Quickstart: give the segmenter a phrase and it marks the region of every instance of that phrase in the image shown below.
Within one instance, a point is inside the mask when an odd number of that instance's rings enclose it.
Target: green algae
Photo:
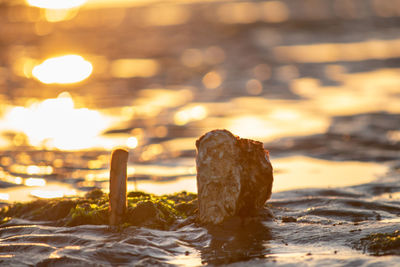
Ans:
[[[374,233],[367,236],[361,239],[359,248],[363,249],[365,253],[367,251],[372,255],[378,256],[389,255],[400,255],[400,231],[397,230],[392,233]]]
[[[5,223],[12,218],[19,218],[37,221],[49,221],[58,226],[74,226],[87,224],[96,225],[101,225],[108,224],[109,216],[109,200],[108,195],[104,193],[99,189],[94,189],[86,194],[85,197],[78,197],[67,199],[54,199],[48,200],[40,199],[26,203],[15,203],[5,207],[0,210],[0,224]],[[197,210],[197,195],[184,192],[168,195],[158,196],[141,192],[129,192],[127,196],[127,209],[122,221],[121,225],[126,226],[141,226],[158,229],[167,229],[179,219],[185,219],[194,215]]]

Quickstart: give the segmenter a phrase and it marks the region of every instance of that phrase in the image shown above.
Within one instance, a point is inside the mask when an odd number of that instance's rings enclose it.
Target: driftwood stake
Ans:
[[[127,169],[128,151],[123,149],[117,149],[112,152],[110,174],[110,192],[109,196],[110,218],[109,225],[116,225],[120,223],[125,212],[127,205]]]

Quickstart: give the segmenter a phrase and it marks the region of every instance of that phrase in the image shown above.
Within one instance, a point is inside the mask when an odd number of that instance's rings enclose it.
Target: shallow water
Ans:
[[[398,256],[369,256],[361,251],[353,249],[359,244],[360,238],[374,232],[392,232],[398,229],[400,212],[400,205],[398,177],[389,176],[379,182],[347,187],[339,187],[327,189],[305,189],[275,193],[268,205],[275,215],[274,219],[249,222],[244,225],[234,223],[206,228],[190,224],[171,231],[164,231],[133,227],[120,231],[114,231],[107,226],[49,227],[50,222],[34,222],[14,219],[0,227],[0,246],[1,260],[3,264],[42,265],[54,264],[75,265],[93,264],[106,265],[179,265],[196,266],[204,264],[233,264],[254,266],[266,264],[292,266],[298,265],[311,266],[319,266],[325,264],[341,266],[346,265],[370,266],[378,263],[387,266],[398,266]],[[288,223],[287,217],[295,219]]]
[[[96,187],[108,190],[110,150],[117,146],[127,147],[130,152],[128,167],[128,190],[141,190],[158,194],[167,194],[184,190],[196,193],[195,140],[210,129],[225,128],[240,136],[262,141],[270,153],[275,179],[272,198],[266,205],[274,214],[274,219],[206,228],[191,224],[164,231],[132,227],[118,232],[103,226],[54,227],[51,223],[13,219],[0,227],[0,264],[5,265],[176,265],[229,264],[235,266],[322,266],[399,266],[399,256],[372,256],[360,246],[359,240],[371,233],[399,231],[400,215],[400,60],[399,1],[322,1],[186,1],[165,4],[128,1],[122,5],[109,2],[105,8],[94,1],[85,6],[58,11],[0,3],[0,46],[0,199],[3,205],[16,201],[80,195]],[[44,59],[57,57],[54,66]],[[57,71],[62,61],[70,63]],[[58,57],[69,54],[80,55],[64,58]]]

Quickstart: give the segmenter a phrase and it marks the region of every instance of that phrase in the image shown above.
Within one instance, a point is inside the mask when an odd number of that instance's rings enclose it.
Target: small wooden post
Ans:
[[[110,191],[109,195],[110,225],[115,225],[120,224],[127,207],[127,169],[128,151],[123,149],[117,149],[112,152],[110,174]]]

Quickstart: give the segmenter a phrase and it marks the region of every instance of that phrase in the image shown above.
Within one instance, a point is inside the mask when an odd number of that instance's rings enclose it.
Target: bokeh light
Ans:
[[[26,0],[26,1],[29,5],[41,8],[54,9],[67,9],[71,8],[78,7],[84,4],[87,0]]]
[[[78,55],[67,55],[58,57],[51,58],[46,60],[42,63],[33,68],[32,73],[33,76],[43,83],[48,84],[56,83],[61,84],[77,83],[84,80],[90,76],[92,72],[93,68],[91,63],[82,57]]]
[[[119,59],[111,62],[111,75],[117,78],[145,77],[149,77],[153,76],[158,73],[159,68],[159,64],[155,60],[147,59]]]
[[[2,123],[2,130],[11,130],[16,132],[20,132],[26,135],[31,145],[36,146],[42,146],[50,148],[69,149],[80,149],[89,148],[95,146],[101,146],[99,135],[112,124],[112,118],[104,115],[97,111],[84,108],[76,108],[72,97],[67,93],[62,93],[56,98],[48,99],[41,102],[35,103],[28,107],[14,107],[6,113]],[[34,173],[40,169],[33,167],[29,169]]]

